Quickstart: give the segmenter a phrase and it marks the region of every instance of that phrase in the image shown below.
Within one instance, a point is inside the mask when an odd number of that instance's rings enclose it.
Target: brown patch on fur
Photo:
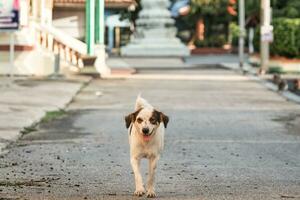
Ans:
[[[167,128],[167,125],[169,121],[169,117],[163,113],[161,111],[160,116],[164,124],[165,128]]]
[[[156,119],[156,121],[160,123],[161,122],[165,123],[164,124],[164,127],[167,128],[167,125],[169,121],[169,117],[163,113],[156,110],[154,110],[153,113],[152,117]]]
[[[149,123],[156,124],[161,122],[160,113],[159,111],[155,110],[154,110],[152,114],[152,115],[149,120],[151,122]]]
[[[129,128],[131,123],[133,123],[136,119],[137,116],[142,109],[140,109],[126,116],[125,117],[126,128]]]

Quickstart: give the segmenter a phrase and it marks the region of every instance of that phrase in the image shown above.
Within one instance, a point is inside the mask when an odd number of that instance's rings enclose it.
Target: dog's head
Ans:
[[[125,117],[126,127],[129,128],[131,123],[132,124],[133,124],[137,130],[143,137],[146,141],[150,139],[152,135],[156,132],[156,130],[160,125],[160,123],[163,123],[164,127],[166,128],[169,121],[169,117],[163,113],[152,108],[140,108],[140,109],[132,113],[131,113]]]

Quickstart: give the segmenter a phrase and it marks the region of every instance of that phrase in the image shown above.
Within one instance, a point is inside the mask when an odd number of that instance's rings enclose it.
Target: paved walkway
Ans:
[[[203,55],[191,56],[183,58],[170,58],[164,57],[160,58],[156,57],[151,58],[129,57],[109,57],[106,61],[107,65],[113,69],[127,69],[131,68],[140,69],[188,69],[202,65],[202,66],[213,65],[227,64],[234,68],[238,68],[239,59],[237,55],[233,54],[223,54],[221,55]],[[245,56],[245,65],[247,65],[247,56]]]
[[[218,199],[262,199],[267,200],[291,198],[300,199],[300,115],[300,105],[287,101],[277,93],[270,91],[258,82],[225,69],[215,68],[189,70],[142,70],[135,76],[119,79],[94,80],[80,92],[68,107],[69,115],[64,118],[41,124],[36,132],[27,135],[9,149],[9,153],[0,158],[0,193],[2,198],[55,199],[132,199],[134,185],[130,165],[127,133],[124,122],[124,116],[133,110],[135,98],[139,92],[160,110],[168,114],[171,118],[166,134],[166,147],[158,166],[157,175],[157,192],[159,199]],[[144,161],[142,167],[145,176],[146,165]]]
[[[44,117],[47,111],[53,111],[65,108],[82,86],[84,82],[89,81],[83,79],[73,80],[53,80],[22,78],[16,78],[12,79],[4,77],[0,77],[0,129],[0,152],[10,143],[17,140],[21,136],[21,132],[25,127],[29,127],[34,124],[40,121],[41,118]]]

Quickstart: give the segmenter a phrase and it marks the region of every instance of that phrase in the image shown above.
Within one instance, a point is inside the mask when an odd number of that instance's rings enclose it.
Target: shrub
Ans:
[[[208,40],[196,40],[194,44],[195,44],[195,46],[199,48],[203,47],[207,47],[208,46],[207,41]]]
[[[274,28],[273,32],[274,36],[274,41],[271,43],[270,48],[270,52],[272,55],[276,55],[290,57],[300,57],[300,19],[278,18],[273,20],[273,26]],[[258,26],[255,32],[254,43],[255,50],[259,51],[260,39],[260,33],[259,28]]]
[[[238,23],[232,22],[229,25],[229,43],[233,46],[238,46],[239,34],[239,26],[236,24]]]
[[[226,45],[226,36],[223,34],[219,34],[221,35],[214,35],[207,37],[203,40],[196,40],[194,44],[195,44],[195,46],[200,48],[203,47],[222,47],[225,43]]]
[[[210,37],[209,40],[209,46],[214,47],[222,47],[226,42],[226,36],[223,34],[219,34],[221,35],[215,35]]]
[[[273,24],[274,28],[274,40],[271,46],[270,50],[272,54],[285,56],[290,57],[296,57],[300,55],[300,19],[295,19],[279,18],[274,20]]]

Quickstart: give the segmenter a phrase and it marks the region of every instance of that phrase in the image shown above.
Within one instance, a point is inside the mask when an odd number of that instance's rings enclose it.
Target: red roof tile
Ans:
[[[123,8],[126,8],[133,4],[135,5],[136,4],[135,0],[105,0],[105,7]],[[85,2],[85,0],[54,0],[54,6],[57,7],[80,7],[84,6]]]

